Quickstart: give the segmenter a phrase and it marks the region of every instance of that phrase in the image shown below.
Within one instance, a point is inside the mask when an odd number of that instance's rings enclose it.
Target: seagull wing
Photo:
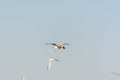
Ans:
[[[24,76],[23,75],[22,80],[25,80]]]
[[[46,45],[52,45],[57,46],[57,44],[55,43],[46,43]]]
[[[57,59],[53,59],[56,61],[60,63],[62,63]]]
[[[49,60],[48,67],[47,65],[47,70],[49,70],[52,64],[52,60]]]
[[[64,43],[61,45],[71,45],[68,43]]]

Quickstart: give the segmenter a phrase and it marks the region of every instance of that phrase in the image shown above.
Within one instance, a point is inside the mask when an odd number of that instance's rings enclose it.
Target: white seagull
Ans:
[[[49,64],[48,62],[47,70],[49,70],[51,67],[53,61],[58,61],[56,62],[62,63],[57,59],[52,58],[48,60]]]
[[[59,45],[55,43],[46,43],[46,45],[53,45],[54,48],[59,49],[65,49],[65,46],[63,45],[71,45],[67,43],[60,44],[62,45]]]

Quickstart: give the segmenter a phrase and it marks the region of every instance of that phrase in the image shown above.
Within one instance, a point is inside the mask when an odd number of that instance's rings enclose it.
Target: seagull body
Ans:
[[[59,45],[55,43],[46,43],[46,45],[53,45],[54,48],[59,49],[65,49],[65,46],[63,45],[71,45],[67,43],[66,43]]]
[[[49,70],[51,67],[53,61],[56,61],[60,63],[61,62],[57,59],[52,58],[48,60],[49,64],[48,62],[47,70]]]

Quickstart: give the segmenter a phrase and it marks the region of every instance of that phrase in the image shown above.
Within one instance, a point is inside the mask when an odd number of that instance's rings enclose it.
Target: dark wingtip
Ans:
[[[55,43],[44,43],[47,45],[55,45]]]

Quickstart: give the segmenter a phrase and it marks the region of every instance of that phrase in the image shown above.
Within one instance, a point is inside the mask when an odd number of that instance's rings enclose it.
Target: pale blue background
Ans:
[[[0,80],[21,80],[22,76],[24,76],[26,80],[119,80],[120,78],[119,76],[115,76],[110,72],[116,72],[120,73],[120,0],[42,0],[44,1],[38,0],[1,0],[0,3]],[[66,46],[66,50],[61,50],[57,51],[52,48],[52,46],[46,46],[45,43],[47,42],[53,42],[62,43],[66,42],[71,44],[70,46]],[[61,64],[57,63],[53,64],[51,70],[47,71],[48,58],[57,58],[63,63]]]

